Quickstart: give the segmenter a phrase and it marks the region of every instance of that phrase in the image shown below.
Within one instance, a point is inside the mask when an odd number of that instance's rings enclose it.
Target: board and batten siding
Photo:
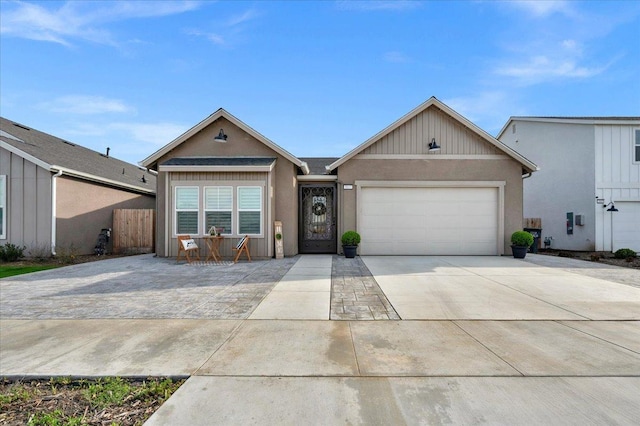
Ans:
[[[270,198],[273,191],[270,185],[269,172],[171,172],[167,175],[170,182],[170,192],[168,196],[170,217],[168,217],[170,242],[168,256],[177,256],[177,238],[174,238],[174,222],[173,211],[174,193],[173,188],[177,185],[187,185],[195,183],[202,187],[207,186],[213,186],[236,185],[242,182],[260,182],[263,188],[263,217],[262,221],[263,237],[251,237],[249,241],[249,249],[252,257],[271,257],[270,247],[273,243],[271,236],[271,219],[273,215],[273,203]],[[225,237],[219,249],[224,259],[236,254],[233,250],[240,237],[235,234],[233,236]],[[208,253],[205,239],[200,235],[193,236],[201,251],[201,257],[203,261]],[[236,195],[234,191],[234,204],[236,199]]]
[[[51,227],[52,223],[51,214],[51,173],[39,166],[0,147],[0,175],[6,175],[6,189],[7,231],[5,240],[0,241],[0,244],[9,243],[27,247],[27,251],[44,250],[45,253],[51,250]]]
[[[479,136],[437,108],[431,107],[420,113],[370,146],[363,150],[360,154],[369,155],[420,155],[428,153],[428,145],[434,137],[441,148],[439,155],[453,154],[458,155],[498,155],[502,153],[496,148],[485,141]]]
[[[627,125],[595,125],[595,159],[596,193],[598,197],[604,198],[604,203],[615,202],[617,208],[624,208],[624,203],[633,202],[640,202],[640,163],[634,161],[635,130],[640,128],[640,122],[637,126]],[[603,251],[610,251],[617,248],[612,246],[612,223],[616,218],[611,216],[617,212],[608,212],[598,204],[596,210],[596,250]]]

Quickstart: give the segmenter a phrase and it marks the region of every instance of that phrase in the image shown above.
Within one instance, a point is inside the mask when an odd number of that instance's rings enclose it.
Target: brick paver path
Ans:
[[[332,263],[332,283],[330,320],[396,320],[401,319],[387,299],[368,269],[358,256],[352,259],[348,259],[342,256],[334,255]]]

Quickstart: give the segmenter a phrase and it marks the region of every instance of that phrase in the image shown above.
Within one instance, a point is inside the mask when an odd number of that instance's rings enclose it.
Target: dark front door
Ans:
[[[299,192],[300,219],[299,240],[299,249],[300,253],[337,253],[336,226],[336,185],[308,184],[300,185]]]

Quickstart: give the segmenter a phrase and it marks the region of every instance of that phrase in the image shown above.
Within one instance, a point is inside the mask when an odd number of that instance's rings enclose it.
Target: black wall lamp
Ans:
[[[611,202],[607,204],[602,207],[605,208],[610,205],[610,207],[605,211],[614,212],[618,212],[619,210],[615,207],[614,202]]]
[[[215,142],[224,143],[226,143],[227,139],[227,135],[224,132],[221,128],[219,133],[214,139]]]
[[[427,151],[432,152],[439,151],[441,148],[437,143],[435,139],[436,138],[432,138],[432,141],[428,144],[429,150]]]

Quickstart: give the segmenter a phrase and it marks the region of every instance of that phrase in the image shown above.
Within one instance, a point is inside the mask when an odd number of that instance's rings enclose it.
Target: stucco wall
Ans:
[[[348,229],[357,229],[357,210],[356,201],[358,188],[354,186],[354,190],[344,190],[342,184],[354,184],[355,180],[406,181],[505,181],[504,194],[504,240],[505,254],[510,254],[510,243],[509,239],[512,232],[522,228],[522,184],[521,165],[514,160],[509,159],[477,160],[447,160],[443,159],[425,160],[379,160],[353,159],[338,167],[339,190],[341,206],[340,211],[338,236]]]
[[[155,209],[155,196],[143,195],[110,187],[63,175],[57,179],[56,213],[56,251],[69,250],[72,246],[78,254],[92,254],[101,228],[112,228],[113,209]]]
[[[283,235],[285,256],[291,256],[297,254],[298,216],[297,212],[298,204],[296,175],[298,170],[295,165],[252,136],[236,126],[224,118],[220,118],[204,129],[157,160],[158,166],[173,157],[276,157],[276,164],[272,174],[272,184],[274,188],[266,197],[272,197],[272,221],[266,225],[271,232],[265,232],[265,237],[273,235],[273,221],[280,220],[283,224]],[[157,253],[161,256],[170,256],[174,255],[171,250],[165,250],[165,239],[175,240],[167,229],[167,220],[171,220],[172,206],[167,204],[166,188],[170,174],[161,172],[158,177]],[[226,143],[217,143],[212,141],[222,127],[228,138]],[[174,240],[168,245],[173,247]],[[272,244],[272,240],[265,243]]]
[[[524,181],[524,217],[542,219],[542,237],[553,237],[552,248],[587,251],[595,250],[596,234],[595,201],[595,173],[594,126],[589,124],[574,124],[516,121],[515,133],[512,126],[505,131],[500,140],[538,165],[540,170]],[[585,226],[574,226],[572,235],[567,234],[566,221],[566,212],[585,215]]]

